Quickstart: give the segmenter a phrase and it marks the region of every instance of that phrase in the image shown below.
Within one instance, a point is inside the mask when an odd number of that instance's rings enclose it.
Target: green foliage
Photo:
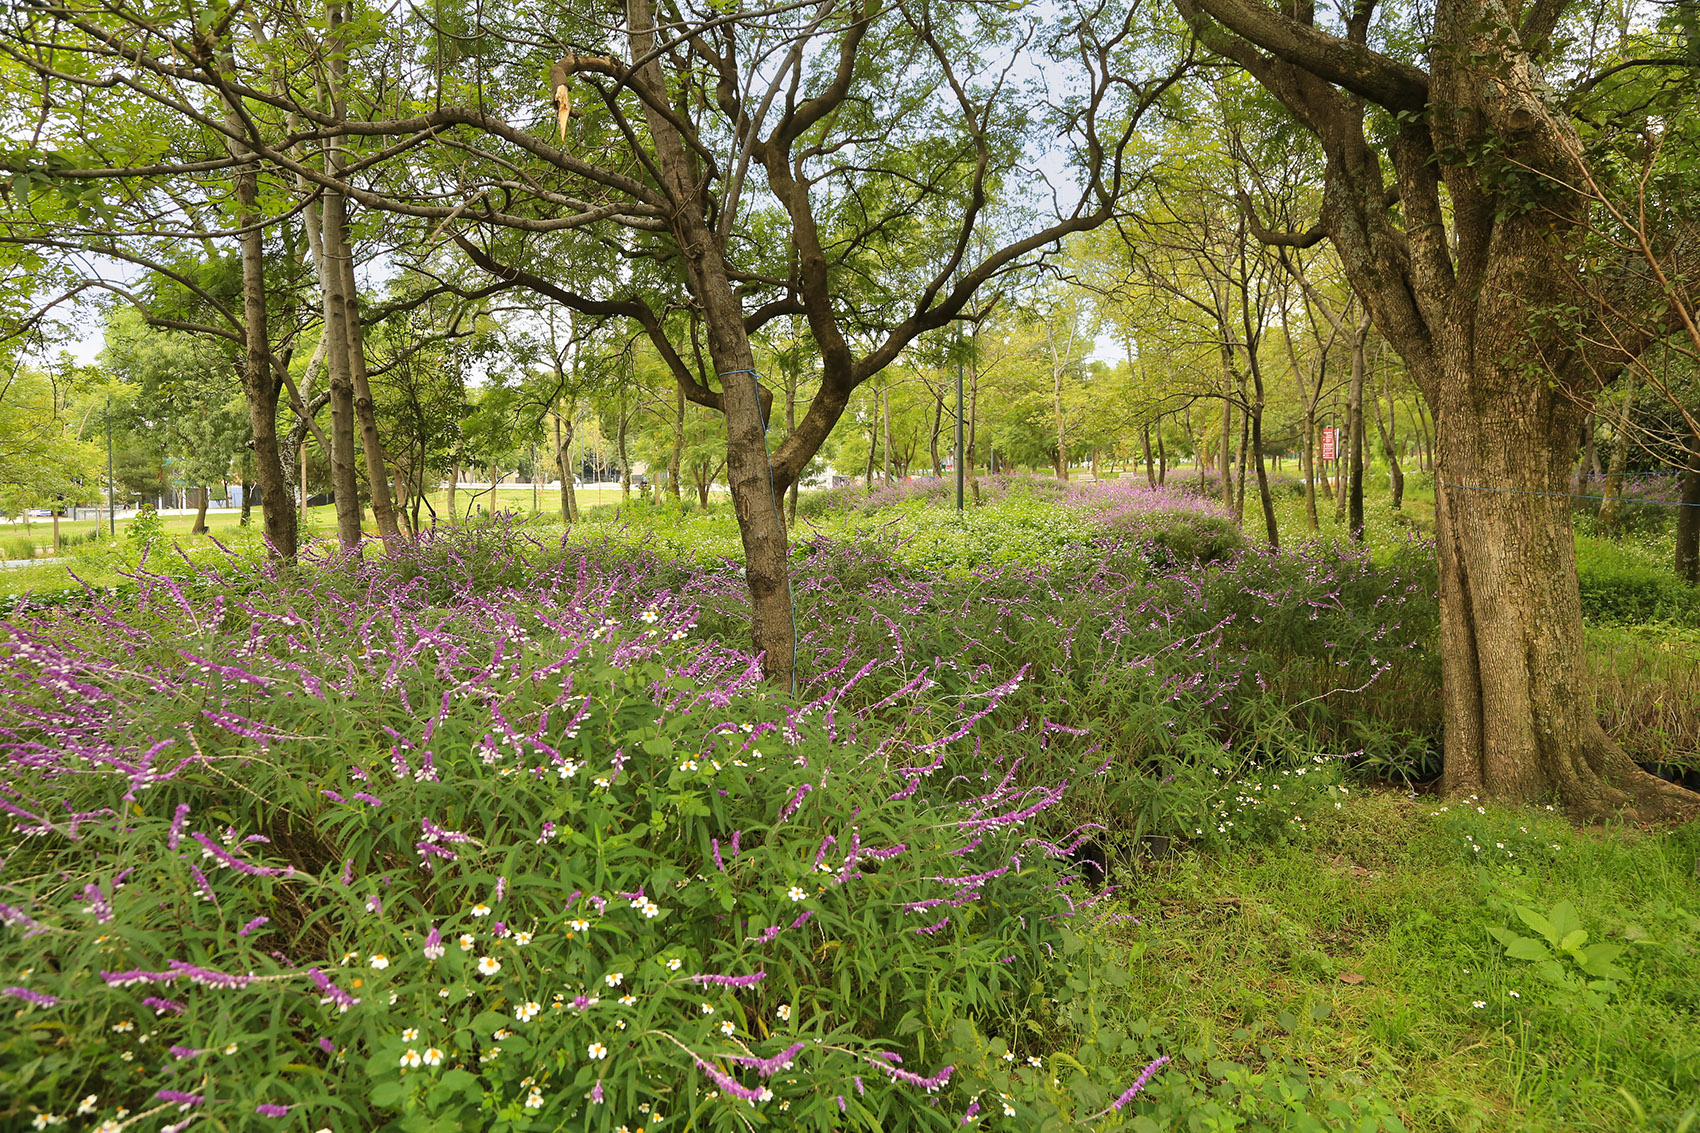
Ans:
[[[139,510],[126,527],[126,537],[134,551],[139,554],[144,552],[163,535],[163,524],[154,506],[148,505]]]
[[[1687,625],[1700,625],[1700,591],[1686,585],[1670,570],[1652,565],[1639,556],[1610,542],[1578,534],[1576,538],[1577,566],[1584,616],[1604,623],[1629,624],[1642,622],[1669,621]]]
[[[1513,907],[1517,917],[1538,935],[1530,937],[1499,926],[1488,926],[1488,933],[1504,946],[1506,959],[1529,962],[1540,977],[1556,987],[1575,989],[1589,1006],[1598,1007],[1601,997],[1615,993],[1625,972],[1614,962],[1626,950],[1625,946],[1599,942],[1589,943],[1589,931],[1583,927],[1575,908],[1568,902],[1560,901],[1544,914],[1521,904]]]
[[[1551,811],[1449,803],[1356,789],[1313,813],[1304,830],[1277,842],[1223,846],[1221,853],[1147,861],[1119,896],[1130,919],[1106,918],[1102,936],[1135,957],[1128,986],[1111,989],[1098,1009],[1107,1022],[1125,1019],[1176,1059],[1130,1127],[1146,1130],[1473,1130],[1479,1133],[1621,1133],[1625,1130],[1692,1130],[1700,1119],[1700,1043],[1693,1025],[1700,997],[1691,951],[1700,936],[1700,886],[1694,875],[1700,826],[1669,832],[1577,831]],[[1568,956],[1561,960],[1575,984],[1562,987],[1541,979],[1530,961],[1508,959],[1488,930],[1508,927],[1554,951],[1514,910],[1518,905],[1545,918],[1561,903],[1586,911],[1587,944],[1623,945],[1617,991],[1591,1008],[1577,995],[1581,971]]]

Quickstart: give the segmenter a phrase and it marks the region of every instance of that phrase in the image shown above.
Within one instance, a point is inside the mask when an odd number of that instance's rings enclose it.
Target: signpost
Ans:
[[[1338,429],[1331,427],[1323,427],[1321,441],[1321,460],[1326,461],[1332,461],[1336,459]]]

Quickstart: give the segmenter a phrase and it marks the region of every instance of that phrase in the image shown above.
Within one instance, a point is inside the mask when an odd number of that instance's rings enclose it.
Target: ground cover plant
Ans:
[[[276,573],[256,544],[113,559],[118,591],[80,590],[12,605],[7,613],[1,985],[15,1025],[0,1048],[0,1074],[19,1085],[4,1122],[233,1127],[1565,1129],[1556,1113],[1580,1098],[1595,1125],[1626,1115],[1610,1077],[1646,1075],[1651,1065],[1611,1047],[1627,1028],[1678,1034],[1696,993],[1674,959],[1652,981],[1616,980],[1603,1070],[1554,1059],[1573,1036],[1558,1010],[1504,1016],[1536,1083],[1509,1099],[1495,1093],[1507,1061],[1482,1059],[1469,1075],[1409,1075],[1400,1052],[1428,1055],[1481,1040],[1435,983],[1460,949],[1475,972],[1505,950],[1489,930],[1529,933],[1516,908],[1550,915],[1562,900],[1596,930],[1654,916],[1645,893],[1608,908],[1580,881],[1550,882],[1588,850],[1550,818],[1389,812],[1363,780],[1418,781],[1431,771],[1437,724],[1432,567],[1422,540],[1219,553],[1168,528],[1210,531],[1212,508],[1192,497],[1111,486],[987,485],[982,506],[960,518],[860,492],[808,507],[793,552],[803,677],[796,699],[759,683],[736,563],[704,552],[724,518],[640,510],[560,531],[506,519],[433,534],[387,554]],[[1392,1047],[1364,1014],[1298,985],[1337,991],[1341,940],[1388,935],[1380,961],[1421,1044]],[[1627,711],[1658,712],[1679,744],[1687,714],[1651,696],[1679,668],[1672,649],[1625,655],[1604,695]],[[1499,868],[1547,871],[1515,891],[1489,880],[1464,903],[1439,874],[1514,847]],[[1680,1073],[1628,1086],[1650,1129],[1683,1120]],[[1336,880],[1403,864],[1400,888],[1365,899],[1394,900],[1374,916],[1334,893]],[[986,534],[1025,509],[1047,520],[1021,557],[983,559]],[[1647,842],[1632,870],[1687,853],[1680,842]],[[1685,955],[1692,929],[1672,911],[1664,961]],[[1384,952],[1420,941],[1429,960],[1397,965]],[[1373,925],[1340,929],[1317,910]]]
[[[1049,1012],[1091,989],[1069,963],[1052,962],[1069,919],[1089,920],[1091,902],[1071,902],[1046,859],[1066,852],[1026,827],[1067,795],[1065,782],[1035,788],[974,742],[1019,680],[982,679],[963,689],[926,739],[873,733],[846,693],[879,666],[844,659],[802,706],[769,698],[751,657],[700,634],[694,597],[668,584],[655,559],[555,555],[509,589],[479,554],[517,549],[508,531],[424,543],[374,564],[330,566],[302,580],[202,569],[192,590],[166,575],[138,571],[134,596],[13,612],[8,640],[5,904],[7,997],[22,1013],[4,1042],[9,1120],[59,1121],[72,1101],[109,1128],[159,1116],[178,1129],[202,1117],[225,1126],[371,1128],[387,1120],[496,1128],[745,1127],[757,1119],[802,1128],[945,1128],[983,1110],[1062,1118],[1121,1108],[1109,1069],[1075,1058],[1063,1084],[1008,1017]],[[880,707],[908,709],[901,691]]]

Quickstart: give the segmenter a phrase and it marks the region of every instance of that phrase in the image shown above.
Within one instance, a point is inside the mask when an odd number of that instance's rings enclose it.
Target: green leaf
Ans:
[[[381,1108],[390,1108],[396,1106],[406,1094],[406,1087],[399,1081],[381,1082],[373,1088],[369,1095],[369,1100],[373,1106]]]

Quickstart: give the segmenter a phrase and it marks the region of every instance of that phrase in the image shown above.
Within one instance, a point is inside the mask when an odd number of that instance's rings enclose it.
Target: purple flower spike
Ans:
[[[279,1118],[287,1116],[290,1107],[269,1103],[262,1103],[256,1106],[255,1112],[261,1116]]]
[[[0,995],[5,995],[23,999],[32,1004],[43,1007],[53,1007],[59,1002],[58,998],[48,994],[40,993],[21,987],[0,988]]]

